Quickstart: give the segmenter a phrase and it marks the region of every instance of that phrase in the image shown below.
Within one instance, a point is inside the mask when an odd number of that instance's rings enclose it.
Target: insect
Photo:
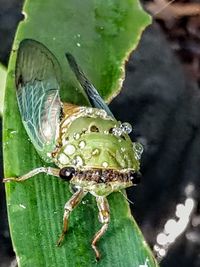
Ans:
[[[91,105],[91,107],[78,106],[71,103],[62,103],[60,99],[59,92],[61,81],[61,68],[55,56],[42,44],[34,40],[26,39],[21,42],[18,50],[15,75],[17,100],[23,123],[28,135],[37,151],[41,157],[45,162],[54,163],[59,168],[47,167],[41,167],[34,169],[22,176],[14,178],[5,178],[3,182],[22,182],[40,173],[44,173],[58,177],[69,182],[73,195],[66,203],[64,207],[63,223],[63,227],[61,235],[58,241],[58,245],[61,245],[68,228],[68,222],[69,216],[72,211],[81,201],[87,193],[91,193],[96,199],[97,205],[99,212],[99,220],[102,225],[99,231],[95,234],[91,244],[96,256],[97,261],[100,259],[100,253],[97,247],[97,243],[101,237],[107,230],[110,219],[109,205],[106,197],[111,193],[137,184],[139,180],[140,157],[142,152],[142,146],[138,143],[133,143],[128,135],[132,129],[130,124],[117,121],[108,107],[80,68],[71,54],[66,54],[69,65],[86,94]]]

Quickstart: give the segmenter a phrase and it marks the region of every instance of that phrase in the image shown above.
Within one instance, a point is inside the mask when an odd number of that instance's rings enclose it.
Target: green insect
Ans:
[[[91,245],[95,252],[96,260],[100,260],[100,254],[97,248],[96,243],[107,230],[110,219],[109,205],[106,197],[111,193],[137,184],[140,176],[139,170],[140,166],[139,162],[142,151],[142,146],[138,143],[132,143],[129,134],[132,129],[130,124],[117,121],[93,85],[89,82],[71,54],[66,54],[67,59],[71,68],[80,84],[84,90],[92,107],[88,107],[78,106],[71,103],[62,103],[60,99],[59,92],[61,81],[61,70],[58,61],[50,51],[42,44],[29,38],[21,42],[19,47],[16,64],[16,72],[15,74],[18,104],[24,126],[34,146],[41,157],[45,162],[54,163],[59,168],[45,167],[39,167],[20,177],[16,178],[7,178],[3,180],[6,182],[22,182],[42,172],[51,175],[58,177],[69,182],[73,195],[66,203],[64,207],[63,226],[62,233],[58,241],[58,245],[61,245],[68,228],[68,219],[71,212],[81,201],[87,193],[91,193],[96,199],[99,212],[99,220],[102,225],[100,229],[95,235]]]

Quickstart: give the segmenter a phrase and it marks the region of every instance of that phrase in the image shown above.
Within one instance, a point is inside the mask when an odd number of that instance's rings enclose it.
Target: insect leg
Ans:
[[[103,224],[99,231],[96,233],[93,239],[92,243],[92,247],[94,250],[96,255],[96,259],[99,260],[100,258],[100,254],[96,246],[96,244],[102,236],[106,231],[108,227],[108,222],[109,224],[110,218],[109,205],[107,200],[106,197],[97,197],[96,199],[98,208],[99,210],[99,222]]]
[[[62,233],[57,243],[58,246],[60,246],[64,239],[64,237],[68,229],[68,219],[70,214],[75,207],[80,203],[82,199],[87,193],[83,189],[79,189],[78,191],[74,193],[72,197],[66,203],[64,207],[63,224],[63,228]]]
[[[60,169],[49,167],[41,167],[34,169],[24,175],[23,175],[19,177],[15,177],[5,178],[4,177],[3,182],[22,182],[40,173],[46,173],[46,174],[58,177],[60,177],[59,174]]]

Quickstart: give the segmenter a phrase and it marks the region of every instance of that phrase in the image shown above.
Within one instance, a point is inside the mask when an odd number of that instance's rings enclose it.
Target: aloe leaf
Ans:
[[[40,41],[50,49],[57,57],[61,65],[63,73],[63,86],[61,94],[63,100],[86,105],[86,100],[69,68],[64,56],[65,52],[71,52],[76,58],[81,67],[103,96],[107,99],[117,94],[124,75],[123,65],[131,50],[136,47],[142,31],[150,22],[150,18],[144,13],[136,0],[121,0],[100,1],[90,0],[84,1],[78,0],[42,1],[38,0],[30,1],[26,0],[24,7],[25,20],[18,27],[8,68],[8,75],[5,98],[3,134],[4,142],[4,163],[5,177],[19,176],[37,167],[46,165],[39,157],[30,141],[23,127],[16,102],[14,79],[16,52],[20,41],[25,38],[30,38]],[[90,196],[86,197],[71,215],[69,231],[62,247],[56,247],[55,245],[62,228],[62,220],[64,203],[71,197],[67,184],[53,177],[44,175],[39,175],[23,183],[12,183],[6,184],[6,191],[9,221],[12,240],[19,266],[23,267],[28,266],[41,267],[45,266],[72,267],[96,266],[94,254],[90,246],[91,240],[100,227],[97,215],[97,210],[94,198]],[[103,257],[97,266],[153,267],[157,265],[142,235],[130,213],[128,203],[120,193],[114,193],[108,197],[111,213],[111,221],[108,231],[98,244]]]
[[[7,72],[5,67],[0,63],[0,117],[3,113],[3,109],[4,99],[5,90],[6,80]]]

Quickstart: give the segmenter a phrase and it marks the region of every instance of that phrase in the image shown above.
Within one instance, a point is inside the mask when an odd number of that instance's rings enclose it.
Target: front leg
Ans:
[[[3,182],[7,183],[5,182],[22,182],[29,179],[30,178],[31,178],[36,175],[40,173],[46,173],[46,174],[58,177],[60,177],[59,175],[60,169],[49,167],[41,167],[34,169],[24,175],[23,175],[19,177],[15,177],[5,178],[4,177]]]
[[[75,192],[65,205],[64,207],[63,224],[63,229],[60,237],[58,241],[57,240],[57,244],[59,247],[62,243],[64,239],[64,237],[68,229],[68,219],[70,214],[76,206],[80,203],[83,198],[87,193],[81,188],[76,192]]]
[[[108,222],[109,224],[110,218],[109,205],[107,200],[106,197],[97,197],[96,199],[98,208],[99,210],[99,222],[103,224],[99,231],[96,233],[93,239],[92,244],[92,248],[94,249],[96,256],[96,257],[97,262],[100,258],[100,254],[97,248],[96,244],[106,231],[108,227]]]

